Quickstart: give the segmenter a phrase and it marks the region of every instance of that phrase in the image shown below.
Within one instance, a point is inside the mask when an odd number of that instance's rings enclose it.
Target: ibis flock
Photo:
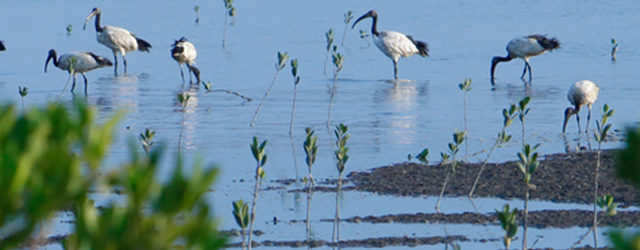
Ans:
[[[124,28],[109,26],[101,26],[101,10],[95,7],[85,20],[83,30],[94,16],[97,41],[112,50],[114,63],[109,60],[90,52],[71,52],[63,54],[59,57],[53,48],[49,52],[45,64],[45,73],[50,60],[57,67],[68,72],[73,77],[72,94],[76,83],[76,74],[80,73],[84,78],[86,96],[88,81],[85,73],[98,68],[114,66],[114,74],[118,77],[118,52],[122,57],[125,75],[127,71],[127,63],[126,56],[127,52],[138,51],[148,52],[152,45]],[[392,60],[394,69],[394,79],[398,80],[398,60],[402,57],[407,57],[417,54],[423,57],[429,56],[429,49],[427,43],[416,40],[411,36],[394,31],[378,31],[377,27],[378,19],[378,14],[375,10],[371,10],[357,19],[353,24],[352,29],[361,21],[368,18],[372,18],[371,32],[373,40],[378,49]],[[512,39],[506,46],[507,55],[503,57],[497,56],[492,58],[490,70],[491,83],[495,85],[495,70],[497,65],[502,62],[507,62],[520,57],[524,62],[524,67],[521,79],[526,82],[524,78],[527,72],[529,73],[528,82],[532,82],[532,69],[529,58],[560,48],[560,43],[557,38],[536,34]],[[566,109],[562,131],[565,132],[567,123],[572,115],[576,115],[578,126],[578,131],[581,132],[579,113],[581,107],[586,105],[588,109],[586,132],[588,130],[591,114],[591,108],[597,97],[600,89],[596,84],[588,80],[577,82],[570,87],[567,97],[572,106]],[[179,65],[182,79],[184,83],[183,63],[189,69],[189,78],[193,74],[196,79],[196,84],[200,84],[200,70],[194,66],[197,53],[194,45],[184,37],[172,43],[171,56]],[[0,40],[0,51],[6,50],[5,45]]]

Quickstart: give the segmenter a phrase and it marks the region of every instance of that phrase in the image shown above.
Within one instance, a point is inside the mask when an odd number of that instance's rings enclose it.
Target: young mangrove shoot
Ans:
[[[29,88],[25,87],[18,86],[19,91],[18,91],[21,97],[22,109],[24,115],[25,111],[25,102],[24,100],[25,98],[28,94],[28,89]]]
[[[499,134],[495,142],[489,151],[478,174],[470,191],[469,197],[472,198],[480,178],[493,152],[496,148],[500,147],[509,142],[512,136],[507,134],[506,130],[512,123],[516,116],[516,106],[512,103],[510,107],[511,108],[507,109],[506,108],[502,110],[503,120],[503,125],[502,130]]]
[[[233,0],[223,0],[225,8],[225,18],[224,23],[223,38],[222,43],[223,47],[226,51],[226,37],[228,22],[228,17],[234,18],[236,15],[235,8],[233,5]]]
[[[429,151],[428,148],[423,149],[416,157],[420,162],[426,165],[428,165],[429,161],[428,160]]]
[[[156,133],[156,131],[153,131],[147,128],[144,133],[140,133],[140,141],[144,150],[146,154],[147,158],[149,157],[150,149],[155,143],[153,140]]]
[[[611,53],[611,59],[612,61],[616,61],[617,59],[616,53],[618,50],[618,44],[615,39],[612,38],[611,41],[612,46]]]
[[[353,13],[350,9],[348,12],[344,14],[344,19],[345,27],[342,39],[341,45],[344,46],[345,41],[350,21],[353,19]]]
[[[72,24],[68,24],[66,28],[67,34],[68,36],[71,35],[72,30],[73,26]]]
[[[595,138],[598,143],[597,158],[595,171],[594,184],[594,217],[593,221],[594,241],[594,247],[597,248],[598,247],[597,234],[597,228],[598,218],[597,213],[598,193],[599,185],[598,181],[599,177],[599,170],[601,165],[601,161],[602,143],[604,142],[611,127],[611,124],[608,124],[608,119],[616,112],[610,108],[606,103],[603,107],[603,113],[602,117],[600,121],[596,120],[597,131],[593,134]]]
[[[441,153],[442,161],[443,159],[443,164],[449,164],[451,168],[447,172],[438,200],[436,204],[435,208],[439,213],[439,207],[445,190],[448,182],[451,176],[456,173],[457,169],[461,163],[456,157],[460,149],[460,145],[465,141],[466,131],[455,131],[453,135],[453,142],[448,144],[449,154]]]
[[[536,151],[540,144],[532,147],[528,144],[525,144],[521,152],[518,152],[518,159],[516,162],[519,169],[523,174],[523,179],[525,186],[524,213],[522,227],[523,225],[523,238],[522,249],[527,249],[527,233],[528,211],[528,203],[530,195],[530,190],[535,189],[535,185],[531,184],[531,179],[534,172],[539,168],[540,164],[538,160],[539,155]]]
[[[241,198],[240,200],[233,202],[232,201],[233,211],[233,215],[237,224],[241,229],[242,244],[242,249],[245,249],[246,245],[246,229],[249,225],[249,221],[248,204],[244,203],[244,202]]]
[[[530,101],[530,96],[529,98],[528,96],[523,99],[519,101],[517,110],[518,114],[518,117],[521,122],[522,126],[522,144],[524,145],[526,144],[525,137],[525,119],[530,110],[527,106]]]
[[[331,53],[331,48],[333,47],[334,37],[334,33],[332,28],[327,32],[325,33],[326,43],[326,54],[324,66],[324,73],[326,76],[327,72],[327,65],[329,57]]]
[[[327,128],[328,129],[330,128],[331,118],[332,106],[334,98],[336,93],[337,85],[338,74],[341,70],[343,66],[344,59],[345,59],[343,55],[337,52],[337,48],[338,47],[334,46],[332,55],[334,67],[334,83],[332,87],[329,109],[328,111]]]
[[[179,139],[178,151],[180,152],[181,146],[182,137],[184,128],[185,118],[186,109],[188,105],[188,102],[190,98],[190,95],[186,92],[182,92],[177,95],[179,101],[181,105],[182,117],[181,128],[180,132]]]
[[[289,130],[290,137],[293,137],[293,130],[295,113],[297,96],[297,87],[300,81],[300,77],[298,75],[298,59],[293,59],[295,60],[291,60],[291,71],[293,78],[294,87],[293,94],[293,100],[291,117],[290,128],[290,132]]]
[[[317,136],[314,135],[315,131],[310,127],[305,128],[306,135],[306,139],[304,143],[304,149],[306,156],[306,163],[308,167],[309,175],[309,183],[308,190],[310,191],[314,188],[316,184],[312,174],[312,167],[315,162],[318,147],[316,146]]]
[[[366,47],[370,47],[370,43],[367,38],[369,37],[369,33],[368,35],[367,31],[363,30],[359,30],[360,38],[366,41],[368,46]]]
[[[276,72],[271,83],[269,87],[256,110],[250,125],[252,129],[254,126],[255,119],[256,119],[263,103],[270,92],[278,76],[279,72],[285,68],[286,66],[286,61],[287,61],[289,57],[287,52],[284,53],[278,52],[277,57],[278,60],[275,66],[276,70]]]
[[[463,81],[458,85],[460,90],[463,91],[464,107],[464,123],[465,131],[467,135],[465,135],[465,155],[468,155],[468,128],[467,109],[467,93],[472,90],[472,89],[471,85],[472,81],[471,79],[466,79]]]
[[[262,167],[266,164],[267,159],[267,155],[265,153],[265,148],[267,144],[267,140],[265,140],[258,145],[258,139],[254,135],[251,145],[250,145],[252,153],[256,162],[255,182],[254,192],[254,196],[251,211],[250,222],[249,226],[248,249],[251,250],[252,246],[253,226],[255,221],[256,210],[259,188],[261,181],[265,178],[266,174]]]
[[[336,196],[336,216],[334,221],[333,242],[335,243],[340,241],[339,234],[340,236],[339,229],[340,229],[339,222],[340,215],[339,206],[339,195],[341,188],[343,172],[344,172],[345,166],[349,158],[348,153],[349,149],[346,145],[347,141],[350,137],[350,134],[348,134],[348,126],[341,123],[335,127],[334,133],[336,137],[336,144],[337,148],[334,153],[336,160],[336,165],[339,172],[339,178],[337,183]]]
[[[196,14],[196,21],[195,19],[196,24],[199,24],[200,19],[199,16],[199,12],[200,6],[196,5],[194,6],[194,10]],[[226,0],[225,3],[226,5]]]
[[[503,229],[504,233],[503,243],[506,249],[508,250],[511,243],[517,232],[517,226],[515,222],[517,214],[517,208],[510,210],[509,204],[505,204],[503,207],[503,212],[496,209],[496,213],[500,222],[501,228]]]

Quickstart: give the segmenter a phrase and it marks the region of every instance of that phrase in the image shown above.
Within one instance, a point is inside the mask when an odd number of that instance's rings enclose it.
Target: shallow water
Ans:
[[[202,157],[207,164],[217,164],[222,171],[211,196],[224,230],[236,227],[231,215],[231,200],[251,198],[254,163],[249,147],[252,136],[268,140],[266,172],[269,180],[304,177],[307,173],[302,147],[305,127],[314,127],[318,136],[319,155],[313,170],[317,179],[338,178],[333,158],[333,135],[326,127],[333,75],[324,75],[325,47],[324,32],[334,28],[336,44],[341,42],[344,29],[343,14],[352,9],[356,18],[373,8],[380,12],[379,29],[401,31],[429,44],[431,56],[425,59],[417,56],[399,60],[399,75],[404,81],[396,85],[385,81],[393,78],[392,62],[376,48],[360,38],[358,30],[370,31],[371,20],[363,21],[347,33],[345,45],[338,49],[346,58],[339,78],[331,116],[332,125],[347,124],[352,138],[348,141],[350,159],[346,171],[360,171],[407,160],[407,154],[416,155],[425,148],[430,148],[430,162],[439,162],[439,152],[445,152],[455,130],[464,130],[463,95],[457,84],[466,77],[474,80],[467,98],[469,143],[463,154],[489,148],[502,125],[501,110],[527,96],[531,97],[531,111],[526,120],[527,143],[541,143],[539,151],[544,154],[564,152],[566,147],[589,146],[587,134],[577,135],[575,120],[571,120],[566,138],[561,135],[562,115],[567,106],[566,91],[576,81],[589,78],[603,89],[593,109],[593,120],[600,118],[602,104],[608,103],[617,112],[610,120],[615,130],[636,123],[640,115],[637,76],[640,33],[634,31],[639,20],[640,3],[633,1],[604,2],[598,1],[504,1],[477,2],[455,1],[236,1],[237,16],[227,31],[226,51],[222,46],[224,11],[222,3],[206,1],[29,1],[5,1],[0,11],[0,40],[4,40],[8,50],[0,53],[0,99],[20,105],[18,86],[27,86],[30,92],[24,101],[27,107],[40,106],[57,100],[67,80],[67,73],[50,66],[49,73],[42,72],[47,51],[54,47],[59,54],[84,49],[112,59],[111,51],[97,42],[91,25],[83,32],[81,24],[94,6],[102,9],[102,24],[124,27],[154,45],[151,53],[132,52],[127,54],[129,75],[114,77],[112,67],[88,72],[89,96],[85,98],[80,77],[75,96],[66,91],[60,96],[59,102],[70,103],[75,99],[82,99],[98,109],[100,118],[110,117],[117,110],[126,109],[127,115],[118,128],[116,141],[105,164],[105,170],[125,161],[130,153],[127,144],[147,128],[157,131],[156,139],[165,143],[173,156],[176,152],[184,115],[183,151],[191,158]],[[561,49],[531,59],[534,80],[528,89],[519,78],[523,65],[521,60],[499,64],[495,89],[489,82],[489,67],[492,56],[506,56],[505,45],[514,37],[536,33],[556,36],[562,43]],[[342,202],[342,216],[432,211],[436,199],[401,198],[345,192]],[[260,200],[256,228],[267,233],[257,240],[278,240],[299,228],[279,230],[266,226],[275,214],[284,221],[299,219],[298,210],[305,210],[305,199],[296,202],[295,194],[278,191],[265,191]],[[205,93],[204,88],[182,83],[177,65],[170,57],[170,44],[184,35],[198,48],[197,66],[201,69],[203,80],[213,82],[214,88],[233,90],[255,99],[251,103],[223,93]],[[289,136],[293,86],[289,65],[281,72],[252,129],[249,124],[260,101],[275,75],[276,52],[288,52],[290,57],[299,59],[301,82],[298,88],[293,141]],[[506,147],[495,151],[490,161],[513,160],[521,144],[520,123],[516,121],[508,131],[515,139]],[[335,199],[332,195],[319,194],[313,204],[318,210],[333,211]],[[188,91],[192,96],[185,112],[181,113],[176,96],[180,91]],[[361,237],[362,226],[352,225],[342,231],[344,239]],[[442,212],[460,212],[459,207],[451,197],[442,204]],[[617,62],[610,61],[611,37],[620,43]],[[485,213],[510,201],[487,199]],[[329,241],[331,227],[318,223],[319,236]],[[465,243],[465,247],[494,249],[500,246]],[[548,239],[535,247],[565,246]],[[195,23],[194,5],[200,5],[200,24]],[[332,213],[316,212],[317,219],[332,219]],[[620,142],[604,143],[605,148],[620,147]],[[540,230],[544,236],[555,235],[556,231]],[[67,35],[65,28],[73,24],[73,31]],[[485,154],[467,160],[481,161]],[[578,233],[561,234],[573,239]],[[434,234],[441,235],[442,229],[432,229]],[[591,139],[590,146],[594,149],[598,145]]]

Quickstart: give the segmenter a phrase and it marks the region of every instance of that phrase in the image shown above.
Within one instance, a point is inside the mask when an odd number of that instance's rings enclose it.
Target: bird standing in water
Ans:
[[[172,54],[173,59],[177,61],[180,67],[182,79],[184,83],[183,64],[186,64],[189,70],[189,72],[194,74],[199,85],[200,81],[200,71],[193,65],[195,64],[194,60],[197,56],[197,52],[193,44],[187,41],[186,37],[183,37],[176,41],[172,45],[171,56]],[[191,80],[191,74],[190,77]]]
[[[564,133],[566,129],[566,126],[570,117],[575,114],[578,126],[579,133],[581,132],[579,114],[580,108],[586,104],[588,108],[588,113],[586,129],[585,131],[588,132],[589,125],[591,114],[591,109],[593,104],[596,100],[598,96],[600,89],[596,84],[588,80],[583,80],[577,82],[571,86],[568,92],[567,97],[570,102],[574,107],[568,107],[565,111],[564,119],[563,132]]]
[[[94,69],[111,66],[113,65],[111,61],[102,57],[96,55],[90,52],[72,52],[61,55],[58,59],[55,49],[51,49],[46,60],[44,70],[46,74],[49,61],[53,60],[53,64],[57,67],[61,69],[69,72],[69,74],[73,74],[73,84],[71,90],[72,94],[75,87],[76,81],[76,74],[80,73],[83,75],[85,82],[85,95],[87,95],[87,89],[88,81],[85,73]],[[75,59],[75,64],[72,70],[72,63]]]
[[[398,77],[397,61],[401,57],[408,57],[415,54],[418,54],[424,57],[428,57],[428,45],[424,42],[415,40],[411,37],[395,31],[378,31],[377,28],[378,14],[375,10],[371,10],[356,20],[352,27],[352,30],[358,22],[369,17],[373,19],[371,31],[374,42],[381,51],[393,61],[394,69],[394,77],[397,81]]]
[[[492,59],[491,72],[491,78],[492,84],[495,84],[494,79],[494,74],[497,63],[510,61],[516,58],[520,58],[525,61],[525,66],[521,77],[524,81],[524,76],[528,69],[529,73],[529,83],[532,79],[532,73],[529,61],[530,57],[539,55],[547,51],[551,51],[560,47],[559,41],[555,38],[548,38],[543,35],[532,35],[524,37],[519,37],[514,39],[509,42],[506,48],[508,55],[505,57],[501,57],[497,56]]]

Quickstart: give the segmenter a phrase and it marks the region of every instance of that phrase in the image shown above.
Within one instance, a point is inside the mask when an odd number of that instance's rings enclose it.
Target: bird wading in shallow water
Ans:
[[[51,49],[46,60],[44,70],[46,74],[49,61],[53,60],[53,64],[57,67],[61,69],[69,72],[69,74],[73,74],[73,82],[71,90],[72,94],[76,84],[76,74],[80,73],[84,77],[85,83],[85,95],[87,95],[87,89],[88,81],[85,73],[94,69],[111,66],[114,64],[107,59],[96,55],[90,52],[72,52],[61,55],[58,59],[55,49]],[[76,63],[72,72],[71,66],[73,58],[75,58]]]
[[[415,54],[418,54],[424,57],[427,57],[429,52],[427,43],[415,40],[411,37],[395,31],[378,31],[377,28],[378,15],[375,10],[371,10],[356,20],[352,27],[352,30],[358,22],[369,17],[373,19],[371,31],[375,45],[387,56],[393,61],[394,69],[394,79],[398,79],[397,72],[398,74],[397,64],[399,57],[408,57]]]
[[[568,92],[567,97],[569,101],[574,107],[570,107],[565,110],[564,119],[563,129],[563,133],[565,132],[567,123],[572,115],[576,115],[577,124],[579,133],[581,132],[579,114],[580,108],[586,104],[588,108],[588,112],[587,123],[585,132],[589,133],[588,132],[591,114],[591,109],[593,104],[596,100],[598,96],[600,90],[598,86],[594,83],[588,80],[583,80],[577,82],[571,86]]]
[[[106,46],[113,51],[115,65],[114,72],[117,77],[117,68],[118,62],[117,57],[117,53],[121,53],[124,63],[124,73],[127,74],[127,68],[126,53],[128,52],[137,50],[149,52],[149,48],[153,47],[147,42],[137,37],[131,32],[122,28],[111,26],[100,26],[101,14],[100,8],[95,7],[86,19],[83,27],[83,31],[85,29],[87,24],[91,18],[96,17],[95,22],[96,35],[98,42]]]
[[[509,42],[506,48],[508,55],[505,57],[501,57],[497,56],[492,59],[491,72],[491,80],[492,84],[495,84],[494,79],[495,79],[494,74],[497,64],[501,62],[507,62],[517,58],[524,60],[525,66],[521,77],[524,81],[524,76],[528,69],[529,73],[529,83],[532,79],[532,73],[529,61],[530,57],[539,55],[547,51],[551,51],[560,47],[559,41],[555,38],[548,38],[543,35],[531,35],[524,37],[519,37],[514,39]]]
[[[184,36],[179,40],[175,41],[172,45],[171,54],[173,59],[177,61],[180,67],[182,79],[184,83],[183,64],[186,64],[188,68],[190,73],[193,73],[196,78],[198,85],[200,82],[200,71],[193,65],[195,64],[194,60],[197,56],[197,52],[193,44],[187,41],[187,40]],[[190,77],[191,80],[191,74]]]

